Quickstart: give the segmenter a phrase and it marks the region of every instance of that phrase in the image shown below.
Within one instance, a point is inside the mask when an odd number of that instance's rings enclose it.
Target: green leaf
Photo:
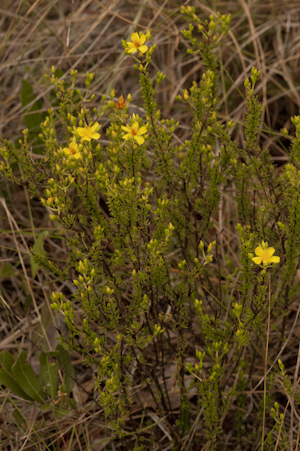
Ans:
[[[64,74],[64,72],[60,69],[56,69],[55,72],[55,77],[59,78],[63,76]]]
[[[46,254],[43,248],[44,238],[48,236],[49,232],[47,231],[42,231],[38,236],[33,246],[33,253],[38,256],[40,256],[39,255],[44,257]],[[37,271],[40,267],[38,263],[35,261],[33,256],[31,256],[31,260],[32,278],[34,279],[36,276]]]
[[[12,368],[14,362],[14,358],[9,351],[3,351],[0,355],[0,363],[2,367],[0,371],[0,384],[5,386],[15,394],[21,397],[26,400],[32,401],[34,399],[28,395],[20,386],[17,381],[13,373]]]
[[[24,306],[24,311],[27,312],[27,311],[33,302],[32,297],[30,294],[27,294],[25,299]]]
[[[6,262],[5,262],[1,265],[0,274],[1,279],[3,279],[10,278],[11,276],[15,276],[19,273],[18,272],[13,266]]]
[[[71,362],[71,358],[69,353],[65,350],[63,348],[59,343],[56,347],[56,350],[60,351],[57,357],[57,359],[58,363],[64,368],[65,372],[65,383],[64,383],[66,391],[68,394],[72,391],[74,384],[75,374],[75,370]]]
[[[26,80],[22,79],[23,86],[21,92],[21,102],[23,108],[33,101],[35,97],[32,86]],[[37,133],[37,129],[40,125],[43,119],[41,113],[35,113],[24,116],[25,124],[30,132],[34,128]],[[26,110],[26,113],[36,111],[41,109],[42,105],[42,100],[37,100],[39,101],[34,102],[30,109]]]
[[[28,422],[19,409],[15,409],[12,415],[17,425],[21,427],[25,432],[26,430],[26,425]]]
[[[58,418],[63,418],[68,415],[70,414],[70,410],[69,410],[65,408],[58,408],[54,409],[54,415]]]
[[[45,382],[47,393],[53,400],[57,394],[58,382],[58,373],[59,367],[55,363],[51,363],[47,355],[41,352],[39,356],[40,366],[40,378],[41,382]]]
[[[38,135],[40,131],[40,125],[46,116],[46,113],[34,112],[41,109],[43,103],[41,99],[39,99],[28,109],[24,110],[24,119],[26,126],[29,130],[28,139],[32,146],[35,153],[44,153],[44,147],[43,142]],[[26,80],[22,79],[23,86],[21,92],[21,99],[22,107],[25,107],[35,99],[35,97],[32,86]]]
[[[34,344],[36,344],[43,338],[45,330],[47,332],[53,321],[53,319],[51,313],[51,309],[48,302],[45,302],[40,312],[41,316],[41,321],[38,325],[33,334],[33,335],[32,339]]]
[[[29,396],[33,399],[41,403],[44,403],[44,396],[42,386],[35,374],[30,364],[26,364],[26,355],[25,351],[21,351],[21,353],[16,361],[12,367],[12,371],[16,381],[22,388],[27,394]]]
[[[77,406],[76,402],[74,398],[67,397],[66,400],[69,407],[73,410],[74,410],[78,407]]]

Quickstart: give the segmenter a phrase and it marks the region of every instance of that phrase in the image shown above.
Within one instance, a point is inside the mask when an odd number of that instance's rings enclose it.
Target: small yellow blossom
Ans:
[[[100,127],[98,123],[97,122],[92,126],[89,124],[84,127],[79,127],[77,128],[72,132],[77,134],[81,137],[81,141],[91,141],[91,139],[99,139],[100,135],[100,134],[96,132]]]
[[[64,152],[69,158],[80,159],[82,158],[82,155],[78,148],[78,147],[77,143],[73,142],[71,142],[68,148],[64,148],[63,150]]]
[[[189,97],[188,90],[186,89],[183,90],[184,98],[185,100],[189,100]]]
[[[131,125],[126,126],[128,127],[122,126],[122,129],[127,133],[122,136],[124,140],[130,140],[128,139],[132,138],[137,141],[138,144],[141,145],[144,143],[144,139],[141,135],[145,134],[147,132],[147,128],[145,126],[139,127],[139,125],[138,121],[136,121]],[[137,118],[139,116],[134,116],[133,119]]]
[[[268,247],[268,243],[263,241],[262,240],[262,244],[257,247],[256,247],[255,251],[256,257],[253,257],[252,260],[255,263],[259,265],[259,264],[263,263],[263,265],[267,265],[271,263],[279,263],[281,258],[277,256],[273,256],[275,249],[272,247]]]
[[[134,53],[138,50],[142,53],[143,53],[147,52],[148,48],[145,44],[144,46],[144,44],[146,40],[146,35],[142,34],[141,36],[136,32],[132,34],[131,39],[132,42],[127,42],[128,49],[127,50],[128,53]]]

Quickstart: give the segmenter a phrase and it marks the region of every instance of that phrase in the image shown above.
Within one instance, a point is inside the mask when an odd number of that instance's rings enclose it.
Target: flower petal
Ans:
[[[129,133],[131,132],[131,129],[127,127],[123,126],[120,127],[125,131]]]
[[[259,247],[256,247],[255,252],[256,255],[258,256],[262,255],[264,251],[262,247],[261,246],[257,246]]]
[[[274,256],[269,259],[269,263],[279,263],[280,261],[280,257],[276,256]]]
[[[132,136],[132,134],[130,133],[128,133],[122,136],[122,138],[126,140],[129,140]]]
[[[146,39],[146,37],[144,34],[139,38],[139,42],[141,46],[145,43]]]
[[[139,135],[141,135],[147,132],[147,128],[144,126],[143,126],[140,128],[139,129],[137,133]]]
[[[76,131],[80,137],[81,136],[85,133],[85,128],[79,127],[75,129],[75,133]]]
[[[93,133],[99,126],[99,123],[95,122],[95,124],[91,127],[90,128]]]
[[[137,50],[136,46],[133,45],[133,47],[129,49],[127,49],[127,52],[130,53],[135,53]]]
[[[139,128],[139,124],[137,121],[133,123],[131,127],[131,130],[135,130],[133,131],[138,132]]]
[[[141,45],[143,46],[139,46],[138,49],[141,53],[143,53],[147,52],[148,48],[146,45]]]
[[[144,138],[140,136],[136,135],[133,136],[136,141],[137,141],[139,145],[142,145],[144,142]]]
[[[136,41],[139,42],[139,36],[137,32],[136,32],[134,33],[133,33],[131,37],[131,41],[136,42]]]
[[[265,251],[269,258],[271,258],[275,251],[276,250],[272,247],[270,247]]]
[[[100,135],[99,133],[92,133],[91,136],[92,139],[99,139]]]

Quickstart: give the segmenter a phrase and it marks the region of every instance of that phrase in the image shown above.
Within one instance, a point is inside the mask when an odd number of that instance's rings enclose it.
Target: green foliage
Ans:
[[[43,152],[42,142],[38,136],[38,133],[41,122],[45,119],[45,114],[38,111],[42,108],[42,99],[34,101],[35,97],[32,87],[28,81],[22,79],[21,102],[22,106],[25,110],[24,120],[27,127],[29,131],[29,141],[33,147],[35,153]],[[32,105],[27,109],[27,105]]]
[[[54,356],[56,356],[56,360],[62,369],[64,369],[64,382],[60,388],[64,393],[70,394],[74,386],[75,370],[71,362],[71,358],[68,352],[64,349],[63,349],[61,345],[57,345],[55,350],[59,353],[55,352]]]
[[[49,362],[49,361],[46,355],[42,353],[40,353],[39,358],[41,369],[40,376],[41,382],[44,382],[46,386],[47,391],[47,395],[54,399],[57,393],[58,383],[58,374],[59,366],[54,363]]]
[[[75,372],[70,356],[67,351],[62,348],[61,345],[57,345],[55,351],[49,353],[41,352],[39,356],[40,368],[39,379],[35,374],[30,364],[26,363],[26,353],[22,351],[16,360],[9,351],[3,351],[0,355],[0,363],[1,367],[0,374],[0,383],[11,390],[14,394],[26,400],[30,401],[34,400],[44,405],[46,401],[46,395],[54,401],[58,394],[58,373],[59,369],[64,370],[64,382],[59,386],[59,391],[68,395],[71,393],[74,384]],[[52,356],[52,360],[48,359]]]
[[[15,375],[13,370],[13,366],[15,362],[13,356],[7,351],[3,351],[0,355],[1,370],[0,371],[0,383],[4,385],[17,395],[22,397],[24,399],[28,400],[32,400],[33,398],[23,390],[22,385],[23,384],[19,385],[18,381]],[[38,396],[38,400],[40,400],[40,396]]]
[[[33,255],[36,255],[36,261],[35,261],[33,256],[31,256],[31,260],[32,278],[36,277],[37,270],[39,269],[40,265],[37,263],[38,257],[43,257],[46,255],[45,252],[43,248],[43,243],[49,232],[47,231],[43,231],[45,232],[40,233],[34,243],[32,251]]]
[[[247,399],[243,393],[253,385],[245,377],[246,359],[262,358],[259,349],[264,349],[266,335],[264,325],[268,316],[268,300],[273,311],[286,309],[296,298],[299,285],[296,273],[299,266],[300,208],[299,185],[300,117],[292,118],[297,131],[290,150],[291,160],[280,172],[275,169],[268,153],[259,147],[262,107],[254,91],[260,73],[253,67],[251,77],[245,81],[247,104],[244,146],[240,148],[231,138],[232,121],[221,120],[218,115],[219,67],[215,51],[223,35],[228,31],[230,16],[211,16],[209,21],[200,21],[193,7],[182,7],[182,13],[188,15],[195,24],[182,32],[191,45],[188,53],[202,57],[204,69],[200,80],[176,98],[189,109],[192,119],[190,139],[179,144],[175,138],[179,125],[174,119],[163,120],[156,101],[157,86],[164,83],[164,75],[159,71],[156,80],[152,80],[147,69],[156,46],[147,47],[151,34],[134,33],[131,42],[122,41],[126,53],[134,58],[146,117],[128,113],[132,96],[114,101],[114,89],[109,100],[103,95],[100,107],[92,110],[88,104],[95,96],[88,93],[95,74],[86,74],[85,90],[76,89],[76,71],[71,71],[71,83],[65,84],[53,67],[50,81],[55,89],[58,101],[58,114],[51,108],[41,124],[39,138],[43,143],[44,158],[32,161],[29,138],[34,125],[28,124],[18,145],[2,140],[1,172],[13,182],[25,186],[51,211],[50,218],[68,247],[68,261],[61,267],[48,259],[42,246],[47,233],[39,235],[32,249],[32,273],[34,277],[38,268],[44,268],[51,275],[73,283],[77,291],[71,296],[61,292],[52,292],[52,309],[64,315],[69,332],[55,352],[56,361],[65,371],[65,380],[60,389],[69,395],[73,387],[75,373],[69,356],[73,350],[82,355],[85,363],[96,368],[99,403],[113,432],[121,438],[126,436],[126,423],[131,420],[131,407],[136,395],[131,388],[138,383],[151,398],[151,404],[162,417],[168,417],[168,429],[175,449],[182,449],[184,436],[188,433],[192,419],[189,396],[196,386],[199,399],[197,410],[201,423],[199,427],[203,449],[216,450],[224,443],[224,424],[232,406],[238,407],[232,440],[237,440],[241,449],[246,449],[245,418]],[[45,391],[53,401],[58,394],[58,366],[45,355],[40,355],[41,373],[39,381],[22,353],[14,364],[10,353],[2,355],[1,383],[25,399],[45,402]],[[221,231],[214,225],[225,195],[238,205],[238,217],[231,220],[239,236],[238,242],[230,242],[229,231]],[[168,359],[176,361],[176,381],[179,409],[175,414],[167,382]],[[265,443],[271,444],[281,419],[275,406],[271,413],[276,426],[266,432]],[[100,121],[109,119],[104,146],[100,141]],[[289,397],[293,396],[291,381],[282,373],[284,390]],[[73,309],[79,304],[84,316],[79,321]],[[254,420],[258,432],[261,428],[261,413]],[[24,84],[26,103],[32,94],[28,86]],[[266,260],[256,261],[261,252],[268,252]],[[228,241],[221,250],[221,232]],[[137,442],[134,450],[145,449],[143,444]],[[13,170],[16,162],[22,170],[18,173]],[[282,433],[282,450],[287,437]],[[274,251],[281,258],[272,261]],[[137,432],[138,439],[143,440],[142,432]],[[266,405],[274,404],[270,397]]]
[[[22,351],[15,362],[9,351],[5,351],[1,353],[3,369],[2,370],[2,382],[9,388],[16,393],[25,392],[25,396],[20,395],[26,399],[36,400],[41,403],[45,402],[42,387],[31,366],[26,363],[26,355],[25,351]]]
[[[32,86],[27,81],[23,79],[22,82],[21,99],[22,107],[25,108],[29,104],[34,103],[28,111],[32,112],[40,109],[42,105],[42,101],[41,100],[33,102],[35,97],[34,95]],[[36,128],[37,129],[40,125],[43,119],[42,115],[38,112],[29,115],[25,115],[25,122],[28,129],[32,131]]]

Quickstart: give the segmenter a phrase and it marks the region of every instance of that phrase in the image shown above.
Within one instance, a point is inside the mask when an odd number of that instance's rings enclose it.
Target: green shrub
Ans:
[[[273,449],[279,433],[281,449],[287,449],[287,439],[279,404],[266,394],[272,386],[275,372],[281,376],[288,399],[297,399],[282,363],[268,359],[270,324],[277,338],[286,339],[285,320],[289,305],[298,297],[299,283],[297,272],[299,265],[300,213],[299,185],[300,181],[300,117],[292,118],[297,131],[289,152],[290,162],[278,170],[271,161],[269,153],[258,146],[262,107],[253,91],[260,72],[253,68],[251,78],[246,80],[247,112],[245,119],[245,142],[242,148],[230,137],[234,123],[219,118],[217,108],[219,88],[219,66],[215,51],[229,26],[230,16],[217,16],[203,22],[198,19],[192,7],[182,7],[182,13],[190,16],[197,26],[182,32],[192,45],[188,52],[202,57],[205,69],[200,81],[177,97],[189,110],[193,120],[189,141],[180,142],[180,125],[173,120],[162,119],[155,99],[157,86],[165,80],[160,71],[152,82],[147,69],[156,46],[149,47],[150,33],[134,33],[130,42],[123,41],[125,53],[131,54],[136,64],[145,115],[128,114],[131,97],[115,99],[114,89],[109,100],[103,95],[101,108],[92,110],[87,106],[94,97],[88,95],[94,74],[86,74],[86,92],[75,89],[77,71],[72,71],[70,86],[57,78],[53,67],[51,80],[59,100],[59,112],[50,109],[38,136],[44,147],[44,158],[32,160],[27,129],[18,145],[2,140],[2,156],[1,171],[16,184],[23,185],[47,207],[58,234],[64,237],[68,248],[68,260],[64,266],[33,250],[34,263],[62,280],[71,280],[77,288],[75,294],[52,293],[52,308],[63,313],[69,329],[69,338],[60,337],[64,348],[82,354],[85,363],[96,368],[99,403],[113,432],[123,439],[136,435],[135,450],[147,449],[143,444],[147,427],[136,427],[131,408],[133,403],[140,403],[146,415],[153,410],[158,414],[173,443],[173,449],[188,449],[191,443],[208,450],[224,449],[225,438],[231,429],[230,449],[246,449],[250,442],[253,449]],[[259,381],[264,381],[264,393],[248,420],[246,393]],[[100,145],[100,121],[108,116],[107,143]],[[79,303],[85,314],[83,318],[74,317],[73,303]],[[246,433],[250,420],[252,435]],[[218,221],[221,214],[223,219],[223,228]],[[254,370],[253,361],[260,362]]]

